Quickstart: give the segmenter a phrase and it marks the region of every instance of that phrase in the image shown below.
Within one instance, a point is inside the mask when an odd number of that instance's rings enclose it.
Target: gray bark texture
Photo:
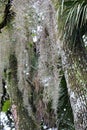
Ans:
[[[65,50],[65,53],[63,50],[62,55],[63,53],[62,60],[63,66],[65,71],[65,75],[67,83],[68,91],[70,98],[71,105],[72,107],[74,118],[75,129],[78,130],[78,129],[81,130],[86,130],[87,128],[87,79],[86,81],[87,73],[87,62],[86,53],[85,55],[83,50],[82,50],[75,52],[74,53],[74,54],[68,50],[69,51]]]

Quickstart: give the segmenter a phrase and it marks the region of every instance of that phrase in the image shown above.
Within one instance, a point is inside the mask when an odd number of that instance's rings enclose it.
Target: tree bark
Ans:
[[[86,130],[87,128],[87,79],[86,81],[87,73],[87,55],[83,49],[84,48],[79,48],[75,50],[77,51],[73,51],[68,48],[67,50],[64,43],[64,47],[62,48],[66,48],[62,51],[61,55],[62,53],[62,62],[65,74],[68,90],[69,96],[70,96],[70,100],[73,112],[74,118],[75,129],[78,130],[78,129],[81,130]]]

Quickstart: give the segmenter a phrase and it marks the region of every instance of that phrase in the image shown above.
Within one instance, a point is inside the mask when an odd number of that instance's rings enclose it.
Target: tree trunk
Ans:
[[[4,78],[8,86],[9,94],[10,92],[11,104],[12,111],[14,118],[15,126],[17,130],[38,130],[42,129],[41,123],[48,124],[49,128],[55,127],[57,119],[57,111],[59,95],[60,85],[61,79],[63,75],[62,70],[64,71],[71,103],[72,109],[73,110],[75,126],[76,130],[86,130],[87,128],[87,82],[86,80],[87,76],[87,59],[86,55],[84,51],[79,49],[75,52],[65,48],[64,44],[62,49],[58,36],[57,24],[55,16],[55,11],[53,6],[50,0],[46,0],[42,1],[38,0],[31,1],[25,0],[13,0],[11,4],[12,4],[11,8],[15,15],[13,20],[5,24],[4,23],[4,27],[0,26],[1,27],[0,42],[0,75],[2,76],[0,80],[0,87],[2,84],[2,79]],[[3,75],[5,67],[7,69],[5,78]],[[35,36],[37,36],[37,40],[34,42]],[[0,88],[0,98],[2,91]],[[36,35],[35,33],[36,30]]]
[[[64,49],[61,54],[62,54],[62,62],[65,73],[66,80],[68,89],[69,97],[70,95],[70,100],[73,112],[74,117],[75,129],[78,130],[86,130],[87,128],[87,79],[86,81],[87,75],[87,55],[83,49],[84,48],[77,48],[76,51],[73,51],[68,48],[67,50],[64,44]]]

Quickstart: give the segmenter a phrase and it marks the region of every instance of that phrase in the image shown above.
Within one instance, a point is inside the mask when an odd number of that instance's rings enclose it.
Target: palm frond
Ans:
[[[67,86],[64,74],[63,76],[60,83],[60,89],[61,87],[60,92],[60,93],[58,105],[58,130],[63,130],[61,129],[65,130],[67,129],[70,130],[76,130],[74,128],[73,117],[72,108],[71,107],[69,98],[68,93]]]
[[[64,20],[63,24],[64,22],[63,27],[63,31],[64,39],[66,38],[70,40],[72,44],[75,44],[72,46],[76,46],[77,42],[76,44],[77,38],[78,40],[80,36],[81,37],[85,32],[87,28],[87,1],[85,0],[69,0],[65,1],[67,0],[62,0],[61,5],[61,13],[62,11],[61,19],[62,17],[66,18],[62,20]],[[82,29],[85,28],[85,30]]]

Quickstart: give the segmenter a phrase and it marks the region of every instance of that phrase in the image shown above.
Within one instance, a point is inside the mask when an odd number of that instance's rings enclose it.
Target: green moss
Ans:
[[[7,112],[11,105],[11,104],[10,100],[6,100],[2,108],[3,113],[4,112]]]

